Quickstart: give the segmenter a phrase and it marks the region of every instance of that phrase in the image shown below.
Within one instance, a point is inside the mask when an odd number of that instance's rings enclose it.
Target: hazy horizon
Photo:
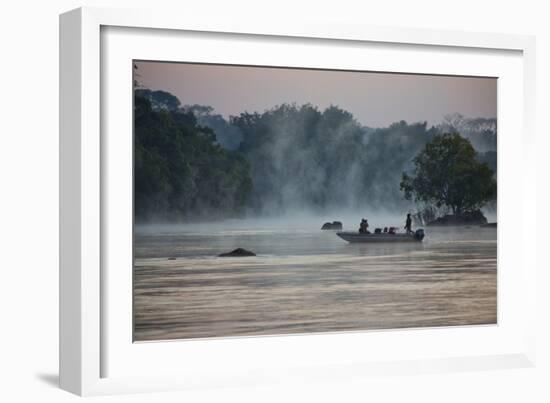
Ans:
[[[311,104],[321,109],[335,105],[351,112],[361,124],[373,128],[386,126],[397,121],[425,122],[432,126],[440,123],[446,114],[457,113],[470,117],[497,118],[497,78],[445,76],[392,73],[322,70],[270,67],[201,64],[147,61],[136,61],[138,80],[144,88],[167,91],[178,97],[182,105],[195,104],[212,106],[216,112],[226,118],[245,112],[262,112],[284,103]]]

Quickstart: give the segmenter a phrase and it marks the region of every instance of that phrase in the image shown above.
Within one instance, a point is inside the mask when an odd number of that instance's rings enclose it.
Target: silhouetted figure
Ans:
[[[405,229],[407,234],[411,234],[413,232],[412,229],[412,223],[411,214],[409,213],[407,214],[406,223],[404,229]]]
[[[388,233],[388,227],[384,227],[383,232],[384,233]]]
[[[359,229],[359,233],[369,234],[368,233],[368,222],[367,220],[363,218],[361,221]]]

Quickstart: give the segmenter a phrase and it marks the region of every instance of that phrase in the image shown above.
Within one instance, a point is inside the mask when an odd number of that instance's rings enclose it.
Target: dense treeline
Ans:
[[[137,219],[172,219],[194,215],[195,217],[241,213],[246,205],[252,188],[249,164],[241,154],[223,149],[216,141],[214,133],[210,128],[198,126],[193,114],[180,111],[161,109],[154,110],[148,98],[137,95],[135,99],[135,148],[134,152],[135,186],[135,213]]]
[[[241,129],[243,139],[240,149],[252,166],[252,175],[254,186],[251,199],[252,206],[257,210],[277,213],[289,208],[325,209],[372,206],[384,206],[388,207],[404,204],[398,185],[403,168],[434,133],[436,129],[427,129],[426,123],[409,125],[404,122],[397,123],[388,128],[368,131],[357,122],[350,113],[332,105],[322,112],[310,105],[283,105],[262,113],[244,114],[231,118],[231,123]]]
[[[217,143],[221,145],[224,148],[230,150],[237,150],[240,146],[242,139],[242,135],[238,127],[232,125],[225,119],[221,115],[213,113],[214,109],[210,106],[194,105],[186,105],[182,109],[193,114],[196,118],[199,125],[211,128],[215,134]]]
[[[365,204],[364,190],[366,161],[364,153],[364,142],[363,130],[350,113],[335,107],[331,107],[322,112],[310,105],[282,105],[261,114],[256,113],[252,114],[244,113],[239,116],[231,118],[231,123],[242,131],[243,138],[240,149],[252,166],[252,177],[254,186],[251,199],[252,207],[264,213],[274,212],[279,213],[288,208],[310,208],[314,209],[347,205],[351,201],[361,204]]]
[[[496,126],[491,119],[466,119],[458,115],[451,115],[438,127],[428,127],[426,123],[408,124],[402,120],[386,128],[373,129],[360,125],[350,113],[336,106],[321,110],[312,105],[283,104],[261,113],[242,113],[227,120],[207,106],[180,106],[179,100],[168,92],[143,90],[136,90],[135,110],[135,146],[136,214],[137,218],[157,217],[175,219],[200,216],[225,217],[235,216],[244,213],[279,214],[291,209],[323,210],[365,207],[399,209],[411,207],[400,190],[401,172],[413,169],[413,159],[428,142],[444,130],[468,130],[463,136],[475,140],[483,152],[476,155],[496,172]]]

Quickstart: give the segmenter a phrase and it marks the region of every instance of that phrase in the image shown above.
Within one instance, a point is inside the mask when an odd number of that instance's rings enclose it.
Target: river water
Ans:
[[[332,231],[319,231],[319,225],[292,226],[269,223],[230,222],[215,224],[191,225],[137,226],[134,237],[134,341],[145,341],[194,338],[283,334],[438,326],[493,324],[497,321],[497,245],[495,228],[465,227],[429,228],[423,243],[367,244],[350,244],[341,239]],[[241,247],[255,252],[257,257],[219,258],[218,254],[229,251]]]

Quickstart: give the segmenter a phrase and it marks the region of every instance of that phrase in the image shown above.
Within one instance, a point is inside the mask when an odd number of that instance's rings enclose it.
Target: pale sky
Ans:
[[[302,69],[157,62],[142,62],[135,62],[138,68],[138,80],[142,86],[154,90],[164,90],[177,96],[182,104],[197,104],[213,106],[215,112],[227,117],[245,112],[262,112],[282,103],[313,104],[322,110],[332,104],[351,112],[361,124],[371,127],[383,127],[400,120],[411,122],[427,121],[429,125],[440,123],[444,115],[457,112],[467,117],[481,117],[494,118],[497,114],[497,79],[453,76],[443,76]]]

